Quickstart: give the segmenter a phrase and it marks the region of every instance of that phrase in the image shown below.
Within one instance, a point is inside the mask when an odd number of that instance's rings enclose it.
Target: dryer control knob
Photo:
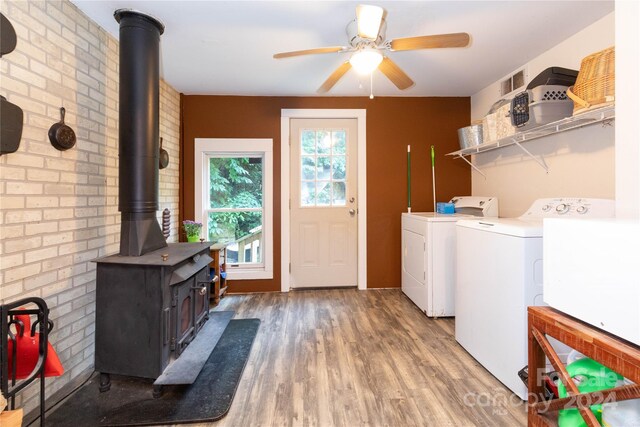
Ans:
[[[562,203],[556,206],[556,212],[559,214],[564,214],[569,211],[570,206],[568,204]]]
[[[579,214],[584,214],[588,211],[588,207],[584,205],[581,205],[577,207],[576,212]]]
[[[548,204],[547,204],[543,206],[542,209],[545,212],[549,211],[551,208],[552,207]]]

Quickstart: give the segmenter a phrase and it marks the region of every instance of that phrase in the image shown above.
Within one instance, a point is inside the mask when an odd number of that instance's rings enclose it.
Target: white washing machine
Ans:
[[[434,317],[454,316],[455,259],[456,242],[455,222],[462,218],[470,218],[474,216],[498,216],[498,200],[493,197],[454,197],[450,202],[455,204],[456,214],[440,214],[431,212],[421,213],[402,213],[402,290],[427,316]]]
[[[542,262],[543,248],[542,219],[551,217],[590,218],[614,216],[614,200],[574,198],[537,199],[525,214],[518,218],[506,218],[479,220],[463,219],[457,223],[457,274],[455,290],[455,339],[479,362],[507,387],[522,399],[527,398],[527,388],[516,373],[527,364],[527,306],[544,305],[542,298]]]

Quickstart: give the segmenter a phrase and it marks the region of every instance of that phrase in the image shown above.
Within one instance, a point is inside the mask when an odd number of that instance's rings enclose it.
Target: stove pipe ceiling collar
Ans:
[[[120,256],[137,256],[168,246],[156,218],[158,206],[159,160],[159,41],[165,27],[160,21],[146,14],[130,9],[119,9],[114,12],[114,17],[120,25],[119,136],[119,209],[121,216]]]

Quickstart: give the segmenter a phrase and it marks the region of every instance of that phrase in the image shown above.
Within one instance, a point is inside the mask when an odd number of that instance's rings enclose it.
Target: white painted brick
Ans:
[[[45,259],[56,257],[58,253],[57,247],[50,247],[46,248],[33,251],[25,252],[24,255],[25,263],[29,263],[41,261]]]
[[[60,172],[60,182],[68,183],[85,184],[89,181],[87,175],[74,173],[64,172]],[[102,180],[101,184],[104,184],[104,181]]]
[[[53,295],[56,295],[68,288],[68,284],[65,280],[61,282],[52,283],[45,286],[41,289],[42,297],[46,298]],[[51,316],[53,318],[59,315],[55,314],[52,309]],[[71,310],[71,304],[69,304],[69,310]],[[62,306],[56,306],[57,309]]]
[[[57,274],[54,270],[53,272],[41,273],[35,276],[28,278],[24,280],[24,285],[23,285],[26,290],[32,290],[37,289],[55,282]]]
[[[14,240],[4,240],[4,253],[10,253],[21,252],[41,247],[42,243],[42,236],[34,236],[34,237],[18,239]]]
[[[12,282],[32,276],[40,273],[41,269],[41,264],[31,264],[29,265],[25,265],[18,267],[10,268],[5,271],[4,282],[8,283]]]
[[[60,244],[69,242],[73,241],[73,232],[62,232],[64,233],[47,234],[42,237],[42,246],[60,245]]]
[[[73,218],[73,209],[69,208],[70,209],[48,209],[44,211],[44,220],[56,220],[60,219]]]
[[[85,273],[87,271],[86,262],[81,264],[75,264],[71,266],[64,268],[59,269],[57,273],[58,275],[58,280],[68,279],[73,277],[77,275]]]
[[[46,32],[46,26],[35,18],[31,14],[17,8],[12,8],[12,18],[17,20],[19,22],[28,27],[30,32],[34,32],[37,34],[44,35]]]
[[[19,195],[38,194],[42,194],[43,190],[43,184],[38,183],[20,182],[6,182],[6,193],[9,194]]]
[[[13,300],[24,292],[22,281],[20,281],[13,283],[6,283],[2,285],[2,291],[0,295],[0,302],[3,303]]]
[[[84,296],[77,298],[72,301],[72,305],[74,309],[81,309],[85,307],[90,304],[95,303],[96,296],[94,291],[90,292],[87,288],[87,292]],[[75,330],[77,325],[83,329],[89,327],[93,324],[94,318],[90,316],[82,319],[74,324],[73,329]],[[92,280],[95,280],[95,274],[94,272]]]
[[[94,206],[89,208],[78,208],[74,209],[74,213],[75,217],[79,218],[92,217],[97,215],[97,210]]]
[[[95,272],[91,272],[76,276],[73,279],[73,286],[75,287],[86,284],[92,281],[96,280],[96,276]],[[74,300],[75,301],[78,299]]]
[[[13,92],[23,96],[27,96],[28,94],[29,86],[25,82],[12,78],[8,76],[2,76],[2,81],[3,91]]]
[[[61,207],[73,207],[86,206],[87,204],[87,198],[85,197],[79,197],[74,196],[70,197],[59,197],[59,202]]]
[[[71,346],[71,354],[73,355],[80,354],[84,354],[84,350],[93,344],[93,337],[87,337],[84,328],[78,328],[78,330],[82,330],[83,334],[83,339],[77,343]],[[88,368],[90,364],[88,360],[80,363],[73,368],[76,369],[80,369],[82,370]]]
[[[42,266],[43,271],[48,271],[55,270],[71,265],[73,261],[73,257],[71,255],[67,255],[63,257],[59,256],[54,259],[44,260],[43,259]]]
[[[59,227],[60,231],[77,230],[87,227],[87,220],[85,219],[73,219],[75,220],[61,221],[59,223]]]
[[[29,196],[26,201],[26,207],[31,208],[45,208],[58,207],[59,203],[59,198],[54,196]]]
[[[31,86],[35,86],[43,89],[46,88],[46,80],[42,77],[17,65],[11,64],[9,68],[9,75],[14,79],[25,82]],[[30,105],[18,104],[25,110],[32,112],[36,112],[39,114],[45,114],[44,105],[38,103],[38,108],[33,108],[31,104],[35,105],[36,103],[29,101],[29,99],[25,97],[17,98],[11,98],[18,100],[20,99]]]
[[[3,164],[0,168],[0,180],[24,180],[26,174],[24,168],[18,167],[11,167]]]
[[[75,254],[74,257],[74,261],[75,263],[79,263],[91,261],[95,259],[99,256],[99,254],[97,250],[91,250],[84,252]]]
[[[38,210],[39,211],[29,210],[20,210],[16,211],[10,211],[5,214],[5,223],[9,224],[20,223],[26,223],[30,222],[39,221],[42,219],[42,212]]]
[[[44,64],[39,60],[31,59],[30,64],[30,70],[44,77],[48,80],[51,80],[60,84],[62,80],[62,74],[56,69]],[[56,104],[55,99],[58,99],[59,104],[59,97],[51,97],[51,95],[36,88],[32,88],[31,96],[35,97],[44,101],[50,104]],[[47,58],[43,58],[45,62]]]
[[[74,240],[88,240],[94,238],[98,236],[98,230],[94,228],[84,228],[74,233]]]
[[[26,151],[33,154],[45,155],[46,156],[55,155],[55,150],[47,139],[47,142],[41,141],[26,141]],[[42,134],[43,130],[38,130],[39,135],[38,138],[40,138]],[[23,138],[28,138],[23,135]],[[28,128],[31,129],[31,127]],[[32,129],[35,130],[35,128]]]
[[[21,196],[14,197],[10,196],[5,196],[0,199],[0,209],[19,209],[25,207],[25,198]]]
[[[72,160],[65,159],[59,158],[45,158],[45,167],[48,169],[53,169],[63,171],[74,171],[76,163]]]
[[[97,186],[83,185],[79,185],[76,190],[77,195],[95,195],[99,194],[99,187]]]
[[[39,235],[47,233],[58,232],[58,222],[41,222],[34,224],[30,224],[26,226],[24,234],[27,236],[35,235]]]
[[[7,157],[6,161],[8,165],[21,166],[32,168],[42,168],[44,164],[44,159],[41,157],[35,156],[25,153],[16,152]]]
[[[21,253],[10,255],[2,255],[0,258],[0,269],[4,270],[10,268],[20,266],[24,263],[24,255]]]
[[[74,186],[69,184],[44,184],[44,194],[48,194],[67,195],[74,194]]]
[[[59,255],[73,254],[87,249],[87,242],[71,242],[73,243],[64,244],[59,246]]]
[[[61,304],[71,301],[86,294],[86,288],[83,286],[79,286],[69,290],[62,293],[58,295],[58,303]],[[76,311],[72,311],[67,315],[60,319],[59,324],[60,327],[71,324],[84,316],[84,312],[78,310]]]
[[[19,224],[17,225],[6,225],[0,226],[0,239],[4,240],[5,239],[10,239],[25,236],[24,229],[24,225]]]

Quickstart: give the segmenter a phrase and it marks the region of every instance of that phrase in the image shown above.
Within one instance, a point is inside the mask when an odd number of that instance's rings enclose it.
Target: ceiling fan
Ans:
[[[377,68],[401,91],[414,85],[413,80],[393,61],[381,53],[381,51],[402,51],[422,49],[464,47],[469,44],[469,35],[465,33],[458,33],[420,36],[386,40],[386,11],[379,6],[359,5],[356,8],[356,18],[347,25],[348,46],[334,46],[278,53],[272,56],[276,59],[312,54],[354,52],[349,60],[341,64],[318,89],[317,93],[326,93],[335,85],[346,72],[353,68],[360,74],[367,75]]]

